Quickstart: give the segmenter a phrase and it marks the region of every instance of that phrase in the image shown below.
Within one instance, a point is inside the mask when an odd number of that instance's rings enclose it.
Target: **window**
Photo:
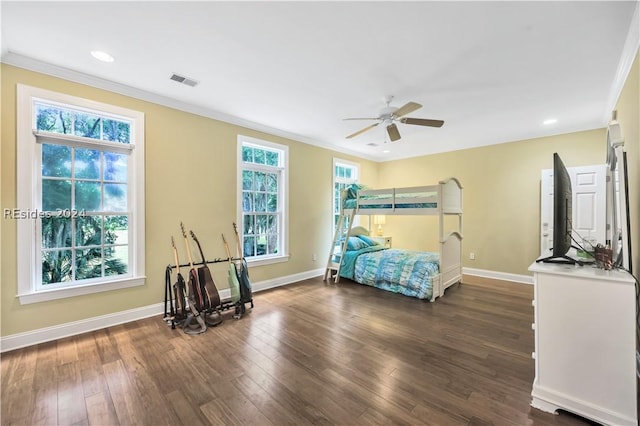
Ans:
[[[265,263],[283,261],[287,259],[287,193],[288,147],[240,135],[238,139],[239,153],[239,195],[240,205],[238,210],[240,218],[243,254],[249,262],[263,261]]]
[[[341,210],[341,191],[352,184],[358,183],[359,175],[359,164],[334,158],[333,163],[333,209],[334,215],[333,228],[334,232],[337,225]],[[345,228],[348,224],[344,223]]]
[[[18,221],[18,275],[27,278],[19,282],[18,293],[21,303],[30,303],[144,284],[144,117],[142,113],[40,89],[18,85],[18,207],[3,214]]]

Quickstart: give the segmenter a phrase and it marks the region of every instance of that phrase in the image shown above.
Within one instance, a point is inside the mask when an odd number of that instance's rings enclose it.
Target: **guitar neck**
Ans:
[[[232,260],[230,253],[230,250],[227,242],[225,236],[224,238],[224,234],[222,234],[222,238],[224,243],[225,249],[226,250],[229,262],[230,264]]]
[[[198,247],[201,258],[203,263],[207,263],[206,262],[202,249],[198,240],[196,240],[197,247]]]
[[[201,246],[198,239],[193,231],[190,231],[190,233],[198,248],[203,264],[207,263],[206,262]]]
[[[241,259],[245,256],[243,256],[243,251],[242,246],[240,243],[239,233],[238,232],[236,223],[235,222],[233,223],[235,235],[237,246],[237,254],[240,259]]]
[[[176,266],[178,275],[179,273],[180,275],[180,266],[178,258],[177,249],[175,246],[176,245],[173,245],[173,249],[174,259]]]

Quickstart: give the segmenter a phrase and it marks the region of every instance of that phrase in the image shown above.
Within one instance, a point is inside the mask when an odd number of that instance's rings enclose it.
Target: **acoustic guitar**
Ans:
[[[215,310],[220,304],[220,297],[210,270],[207,265],[206,262],[201,245],[194,232],[190,230],[190,233],[197,246],[201,256],[203,264],[197,271],[200,285],[202,289],[204,301],[205,309]]]
[[[189,243],[183,224],[180,224],[184,240],[190,267],[189,274],[189,294],[190,300],[196,305],[193,307],[198,313],[205,308],[204,303],[204,298],[202,293],[202,289],[199,283],[198,275],[193,265],[193,261],[190,248]],[[196,317],[197,316],[195,312],[192,311]]]

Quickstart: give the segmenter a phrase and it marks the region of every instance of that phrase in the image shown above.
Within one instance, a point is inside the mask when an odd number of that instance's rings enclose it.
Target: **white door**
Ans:
[[[594,165],[578,167],[566,167],[571,178],[572,190],[572,219],[573,237],[582,245],[584,240],[591,242],[605,244],[606,233],[606,165]],[[541,177],[541,256],[550,256],[553,244],[553,169],[543,169]]]

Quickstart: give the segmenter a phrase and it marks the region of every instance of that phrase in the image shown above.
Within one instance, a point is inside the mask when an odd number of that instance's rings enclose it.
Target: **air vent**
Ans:
[[[193,87],[197,85],[198,81],[179,75],[175,73],[171,75],[170,79],[177,82]]]

